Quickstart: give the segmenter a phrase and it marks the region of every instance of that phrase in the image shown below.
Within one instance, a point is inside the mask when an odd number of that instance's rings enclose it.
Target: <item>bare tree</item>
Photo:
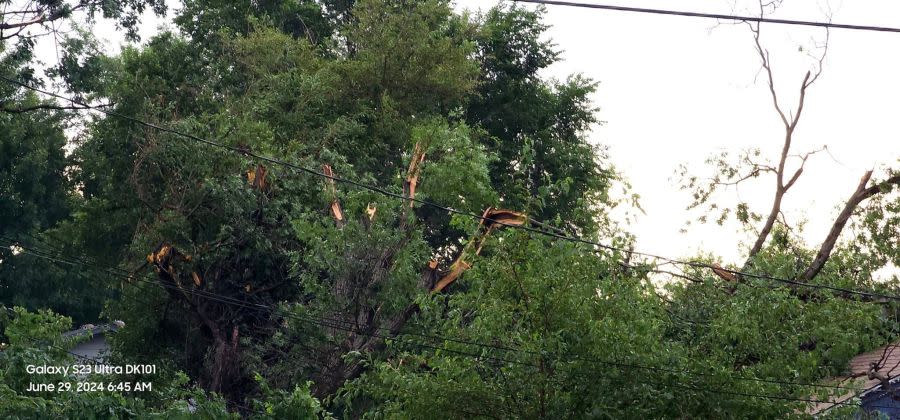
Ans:
[[[802,153],[793,152],[794,136],[806,105],[810,88],[818,81],[822,74],[830,40],[830,32],[825,28],[825,41],[806,54],[814,60],[813,68],[806,72],[797,88],[798,97],[793,107],[786,106],[780,97],[774,78],[775,71],[771,58],[761,39],[761,24],[757,22],[745,22],[752,35],[754,49],[760,60],[759,74],[764,75],[772,105],[783,126],[783,138],[781,150],[777,162],[771,163],[760,160],[758,150],[744,152],[737,164],[726,162],[727,152],[708,161],[717,164],[717,174],[706,182],[700,182],[696,176],[687,178],[682,188],[694,190],[694,203],[688,208],[693,208],[706,203],[717,189],[734,187],[765,174],[774,176],[774,192],[771,204],[765,217],[750,212],[746,203],[738,204],[738,219],[753,232],[755,237],[747,255],[741,271],[748,271],[752,266],[755,258],[763,249],[777,223],[791,229],[782,210],[786,195],[802,176],[807,160],[816,154],[827,150],[827,146]],[[883,180],[874,182],[871,169],[863,175],[858,186],[845,203],[842,210],[834,221],[812,262],[800,273],[797,279],[808,282],[818,275],[826,264],[838,241],[840,234],[857,209],[873,196],[889,192],[900,183],[900,174],[890,174]],[[758,2],[758,12],[761,17],[780,6],[780,1]],[[719,219],[720,223],[727,216],[730,209],[724,209]],[[707,204],[711,210],[719,208],[714,204]],[[682,167],[682,176],[686,176],[687,168]],[[790,165],[791,160],[799,161],[798,165]],[[706,216],[702,216],[700,221],[706,221]]]
[[[826,28],[826,39],[821,53],[818,57],[815,72],[807,71],[799,87],[799,97],[796,107],[796,111],[790,111],[786,113],[779,99],[774,80],[771,60],[767,49],[763,47],[760,40],[761,24],[748,22],[754,40],[754,44],[761,61],[762,69],[765,73],[768,87],[774,108],[781,120],[784,130],[784,139],[779,161],[774,170],[776,180],[775,191],[770,212],[758,234],[756,239],[748,254],[746,266],[750,264],[753,258],[762,248],[779,216],[784,196],[796,182],[802,173],[807,160],[814,152],[807,153],[800,157],[801,161],[799,167],[789,175],[786,166],[787,160],[790,155],[794,135],[802,114],[806,100],[807,91],[818,79],[822,73],[824,60],[827,55],[830,32]],[[760,3],[760,14],[764,11],[765,4]]]
[[[756,50],[760,58],[762,69],[765,73],[774,108],[783,123],[785,136],[779,162],[774,171],[776,178],[775,193],[769,214],[748,254],[745,264],[745,268],[751,264],[753,259],[762,248],[781,212],[782,201],[785,195],[801,175],[808,157],[816,151],[799,156],[801,160],[800,165],[789,177],[786,168],[786,162],[790,154],[794,134],[805,104],[807,91],[818,79],[822,73],[824,60],[827,55],[830,33],[826,28],[826,35],[821,54],[817,58],[815,72],[807,71],[799,88],[799,97],[795,112],[786,114],[779,100],[774,81],[771,60],[768,52],[762,45],[760,39],[760,23],[748,23],[752,33]],[[815,258],[805,271],[799,276],[799,280],[810,281],[822,270],[829,258],[843,229],[857,208],[866,200],[878,194],[886,192],[896,185],[900,185],[900,175],[894,175],[883,181],[869,186],[873,171],[869,170],[862,177],[857,188],[846,202],[842,210],[833,223]],[[764,5],[760,2],[760,12],[764,11]]]

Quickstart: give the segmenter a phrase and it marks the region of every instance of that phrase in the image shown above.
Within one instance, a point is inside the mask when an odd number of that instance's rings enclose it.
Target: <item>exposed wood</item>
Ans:
[[[248,183],[250,184],[251,188],[262,191],[269,191],[269,185],[266,180],[268,172],[266,168],[261,163],[253,169],[248,170],[247,175]]]
[[[403,187],[405,196],[411,199],[415,198],[416,187],[418,183],[418,179],[421,172],[421,167],[425,157],[425,149],[417,142],[414,146],[414,150],[410,162],[405,181]],[[409,200],[409,207],[413,207],[415,201]]]
[[[505,226],[520,226],[525,224],[529,220],[527,216],[522,213],[504,209],[496,209],[489,207],[484,212],[477,231],[469,241],[457,258],[451,265],[448,272],[439,280],[432,290],[434,294],[442,291],[448,286],[454,282],[467,270],[471,267],[471,262],[467,261],[470,257],[479,255],[486,239],[495,228]]]
[[[714,273],[718,276],[723,279],[731,282],[735,282],[739,279],[732,273],[723,269],[719,264],[713,263],[711,266]]]
[[[463,272],[471,268],[471,265],[467,262],[463,260],[463,256],[461,256],[451,264],[449,272],[442,277],[437,283],[432,290],[433,293],[438,293],[444,290],[448,286],[457,280]]]
[[[338,227],[343,227],[345,223],[344,213],[341,205],[337,197],[335,184],[333,178],[334,177],[332,169],[329,164],[323,164],[323,173],[328,177],[326,180],[326,190],[331,193],[332,200],[329,206],[329,210]]]
[[[212,358],[206,372],[207,376],[206,381],[210,390],[216,392],[227,392],[229,387],[234,384],[234,379],[239,372],[237,359],[238,351],[238,327],[231,324],[230,317],[221,314],[221,305],[215,304],[207,299],[200,298],[192,292],[186,291],[175,268],[177,261],[190,262],[192,258],[182,253],[176,248],[170,244],[164,242],[148,255],[147,260],[156,270],[159,282],[174,301],[186,304],[190,309],[189,313],[196,317],[209,331],[213,341],[211,352]],[[191,272],[194,284],[198,286],[199,277],[196,273]],[[229,338],[224,331],[228,331],[229,326],[232,330]]]
[[[386,317],[382,306],[368,309],[363,305],[354,305],[349,313],[336,313],[331,316],[340,320],[342,325],[355,325],[347,332],[347,327],[331,328],[329,333],[335,338],[342,337],[337,347],[329,348],[322,364],[325,367],[315,382],[313,393],[321,397],[333,394],[344,383],[361,375],[366,367],[364,363],[348,361],[344,356],[347,352],[359,352],[364,354],[382,350],[385,346],[385,339],[396,336],[413,316],[419,311],[419,306],[413,302],[392,317]],[[487,208],[483,214],[483,218],[476,233],[451,266],[450,270],[438,280],[438,262],[433,260],[427,263],[418,281],[418,289],[429,290],[433,293],[444,290],[457,279],[466,270],[471,267],[470,257],[479,253],[486,238],[493,229],[507,225],[523,225],[529,220],[525,214],[510,210]],[[402,242],[382,251],[377,258],[369,274],[371,278],[353,298],[362,301],[386,278],[397,251],[406,242]],[[401,217],[401,228],[409,230],[410,226],[404,223],[405,213],[410,207],[404,205]],[[339,294],[348,292],[347,287],[337,286],[332,292]]]

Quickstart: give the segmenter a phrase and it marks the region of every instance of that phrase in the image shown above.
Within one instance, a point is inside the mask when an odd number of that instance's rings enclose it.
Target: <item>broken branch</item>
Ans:
[[[805,281],[812,280],[822,269],[828,260],[841,233],[856,208],[865,200],[881,192],[885,186],[894,185],[900,185],[900,175],[895,175],[882,182],[869,187],[866,187],[872,176],[872,171],[868,170],[862,177],[855,191],[847,201],[844,207],[834,222],[826,238],[821,245],[819,251],[811,264],[804,273],[800,276],[800,280]]]

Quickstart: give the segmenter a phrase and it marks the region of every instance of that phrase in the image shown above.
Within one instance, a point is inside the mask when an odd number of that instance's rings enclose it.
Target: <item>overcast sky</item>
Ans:
[[[670,256],[686,256],[702,249],[722,256],[724,262],[739,262],[746,249],[737,244],[750,241],[735,225],[695,227],[679,233],[691,215],[684,210],[691,196],[678,188],[672,175],[679,164],[684,162],[697,175],[712,174],[703,161],[712,153],[757,147],[774,160],[780,152],[784,137],[783,125],[774,110],[763,75],[756,76],[761,66],[747,25],[720,24],[714,20],[547,6],[546,23],[552,26],[548,34],[563,53],[562,60],[546,74],[561,79],[578,72],[601,83],[593,100],[605,125],[595,128],[590,136],[593,142],[609,146],[611,160],[631,183],[646,212],[630,228],[637,236],[639,250]],[[787,196],[784,208],[789,221],[807,220],[804,237],[811,244],[818,244],[825,237],[832,221],[867,169],[892,163],[897,168],[900,151],[898,104],[900,97],[900,57],[900,34],[833,30],[822,76],[809,90],[806,105],[794,139],[793,152],[801,153],[827,145],[834,159],[826,154],[815,155],[807,164],[800,180]],[[762,24],[763,43],[770,51],[777,91],[784,107],[794,109],[802,77],[817,63],[805,53],[824,41],[825,30]],[[830,3],[833,22],[885,26],[900,25],[900,1],[855,0]],[[700,12],[747,14],[754,2],[682,0],[644,0],[601,3]],[[773,17],[819,21],[827,19],[828,2],[786,0]],[[765,213],[772,200],[774,179],[764,178],[753,187],[740,188],[741,199],[756,204],[756,211]],[[499,3],[492,0],[458,0],[458,6],[475,10]],[[734,191],[722,196],[729,203],[735,203]]]
[[[720,255],[723,263],[740,261],[750,238],[735,225],[691,226],[685,234],[679,231],[692,216],[684,210],[691,195],[678,189],[673,174],[683,162],[697,175],[709,175],[711,170],[703,161],[711,154],[725,150],[736,154],[748,147],[760,147],[764,155],[776,160],[783,141],[783,127],[773,107],[747,25],[719,24],[714,20],[547,6],[545,22],[551,26],[548,35],[563,53],[562,60],[544,75],[561,79],[578,72],[601,83],[593,99],[605,124],[590,132],[590,141],[609,147],[610,160],[630,182],[645,212],[628,228],[636,234],[640,251],[676,257],[690,256],[700,250]],[[804,237],[811,246],[820,243],[843,202],[851,194],[866,169],[900,165],[898,102],[900,95],[900,34],[839,30],[832,30],[822,77],[810,89],[792,150],[798,154],[827,145],[832,155],[819,154],[810,159],[798,184],[788,193],[783,207],[790,222],[806,221]],[[770,50],[777,90],[784,109],[795,109],[799,84],[807,70],[814,69],[815,61],[806,55],[826,37],[823,29],[763,24],[763,45]],[[830,7],[833,22],[900,27],[900,2],[883,0],[832,1],[786,0],[773,17],[820,21],[826,19]],[[605,4],[717,13],[755,14],[752,1],[648,0],[620,1]],[[773,193],[774,179],[763,178],[755,184],[740,188],[740,196],[765,215]],[[499,3],[495,0],[456,0],[458,9],[483,10]],[[121,41],[110,23],[104,23],[94,32],[109,40],[113,51]],[[141,32],[146,40],[161,22],[148,14]],[[55,59],[50,43],[40,54],[46,61]],[[723,204],[736,202],[733,190],[722,196]]]

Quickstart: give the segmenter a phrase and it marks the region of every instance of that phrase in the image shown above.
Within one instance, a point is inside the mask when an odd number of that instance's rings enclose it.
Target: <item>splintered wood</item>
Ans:
[[[147,257],[147,262],[151,264],[160,276],[176,284],[180,290],[184,288],[179,277],[175,272],[173,264],[177,259],[186,262],[190,262],[193,258],[189,255],[185,255],[173,246],[167,243],[162,243],[153,251]],[[196,272],[192,271],[191,274],[192,281],[195,287],[200,288],[202,284],[202,279]]]
[[[331,194],[332,200],[329,207],[332,216],[338,227],[342,227],[345,223],[344,213],[341,205],[337,198],[335,185],[333,177],[334,177],[332,169],[329,164],[323,164],[323,173],[328,177],[326,180],[326,190]]]
[[[413,154],[411,158],[409,167],[407,172],[407,176],[404,182],[404,195],[411,199],[415,198],[415,193],[419,175],[421,171],[421,165],[425,157],[425,151],[418,142],[414,146]],[[409,206],[413,207],[415,201],[410,200]]]
[[[473,236],[454,262],[451,265],[448,272],[439,280],[432,290],[433,293],[440,292],[455,281],[467,270],[471,268],[470,258],[479,255],[487,238],[495,228],[506,226],[520,226],[525,224],[528,220],[527,216],[523,213],[502,209],[496,209],[489,207],[484,212],[477,231]]]
[[[713,263],[711,266],[712,270],[716,275],[725,280],[733,282],[737,282],[737,277],[731,272],[726,270],[716,263]]]
[[[266,178],[267,178],[268,171],[264,166],[260,164],[255,169],[251,169],[247,171],[247,178],[249,185],[250,183],[251,188],[266,192],[269,188]]]

